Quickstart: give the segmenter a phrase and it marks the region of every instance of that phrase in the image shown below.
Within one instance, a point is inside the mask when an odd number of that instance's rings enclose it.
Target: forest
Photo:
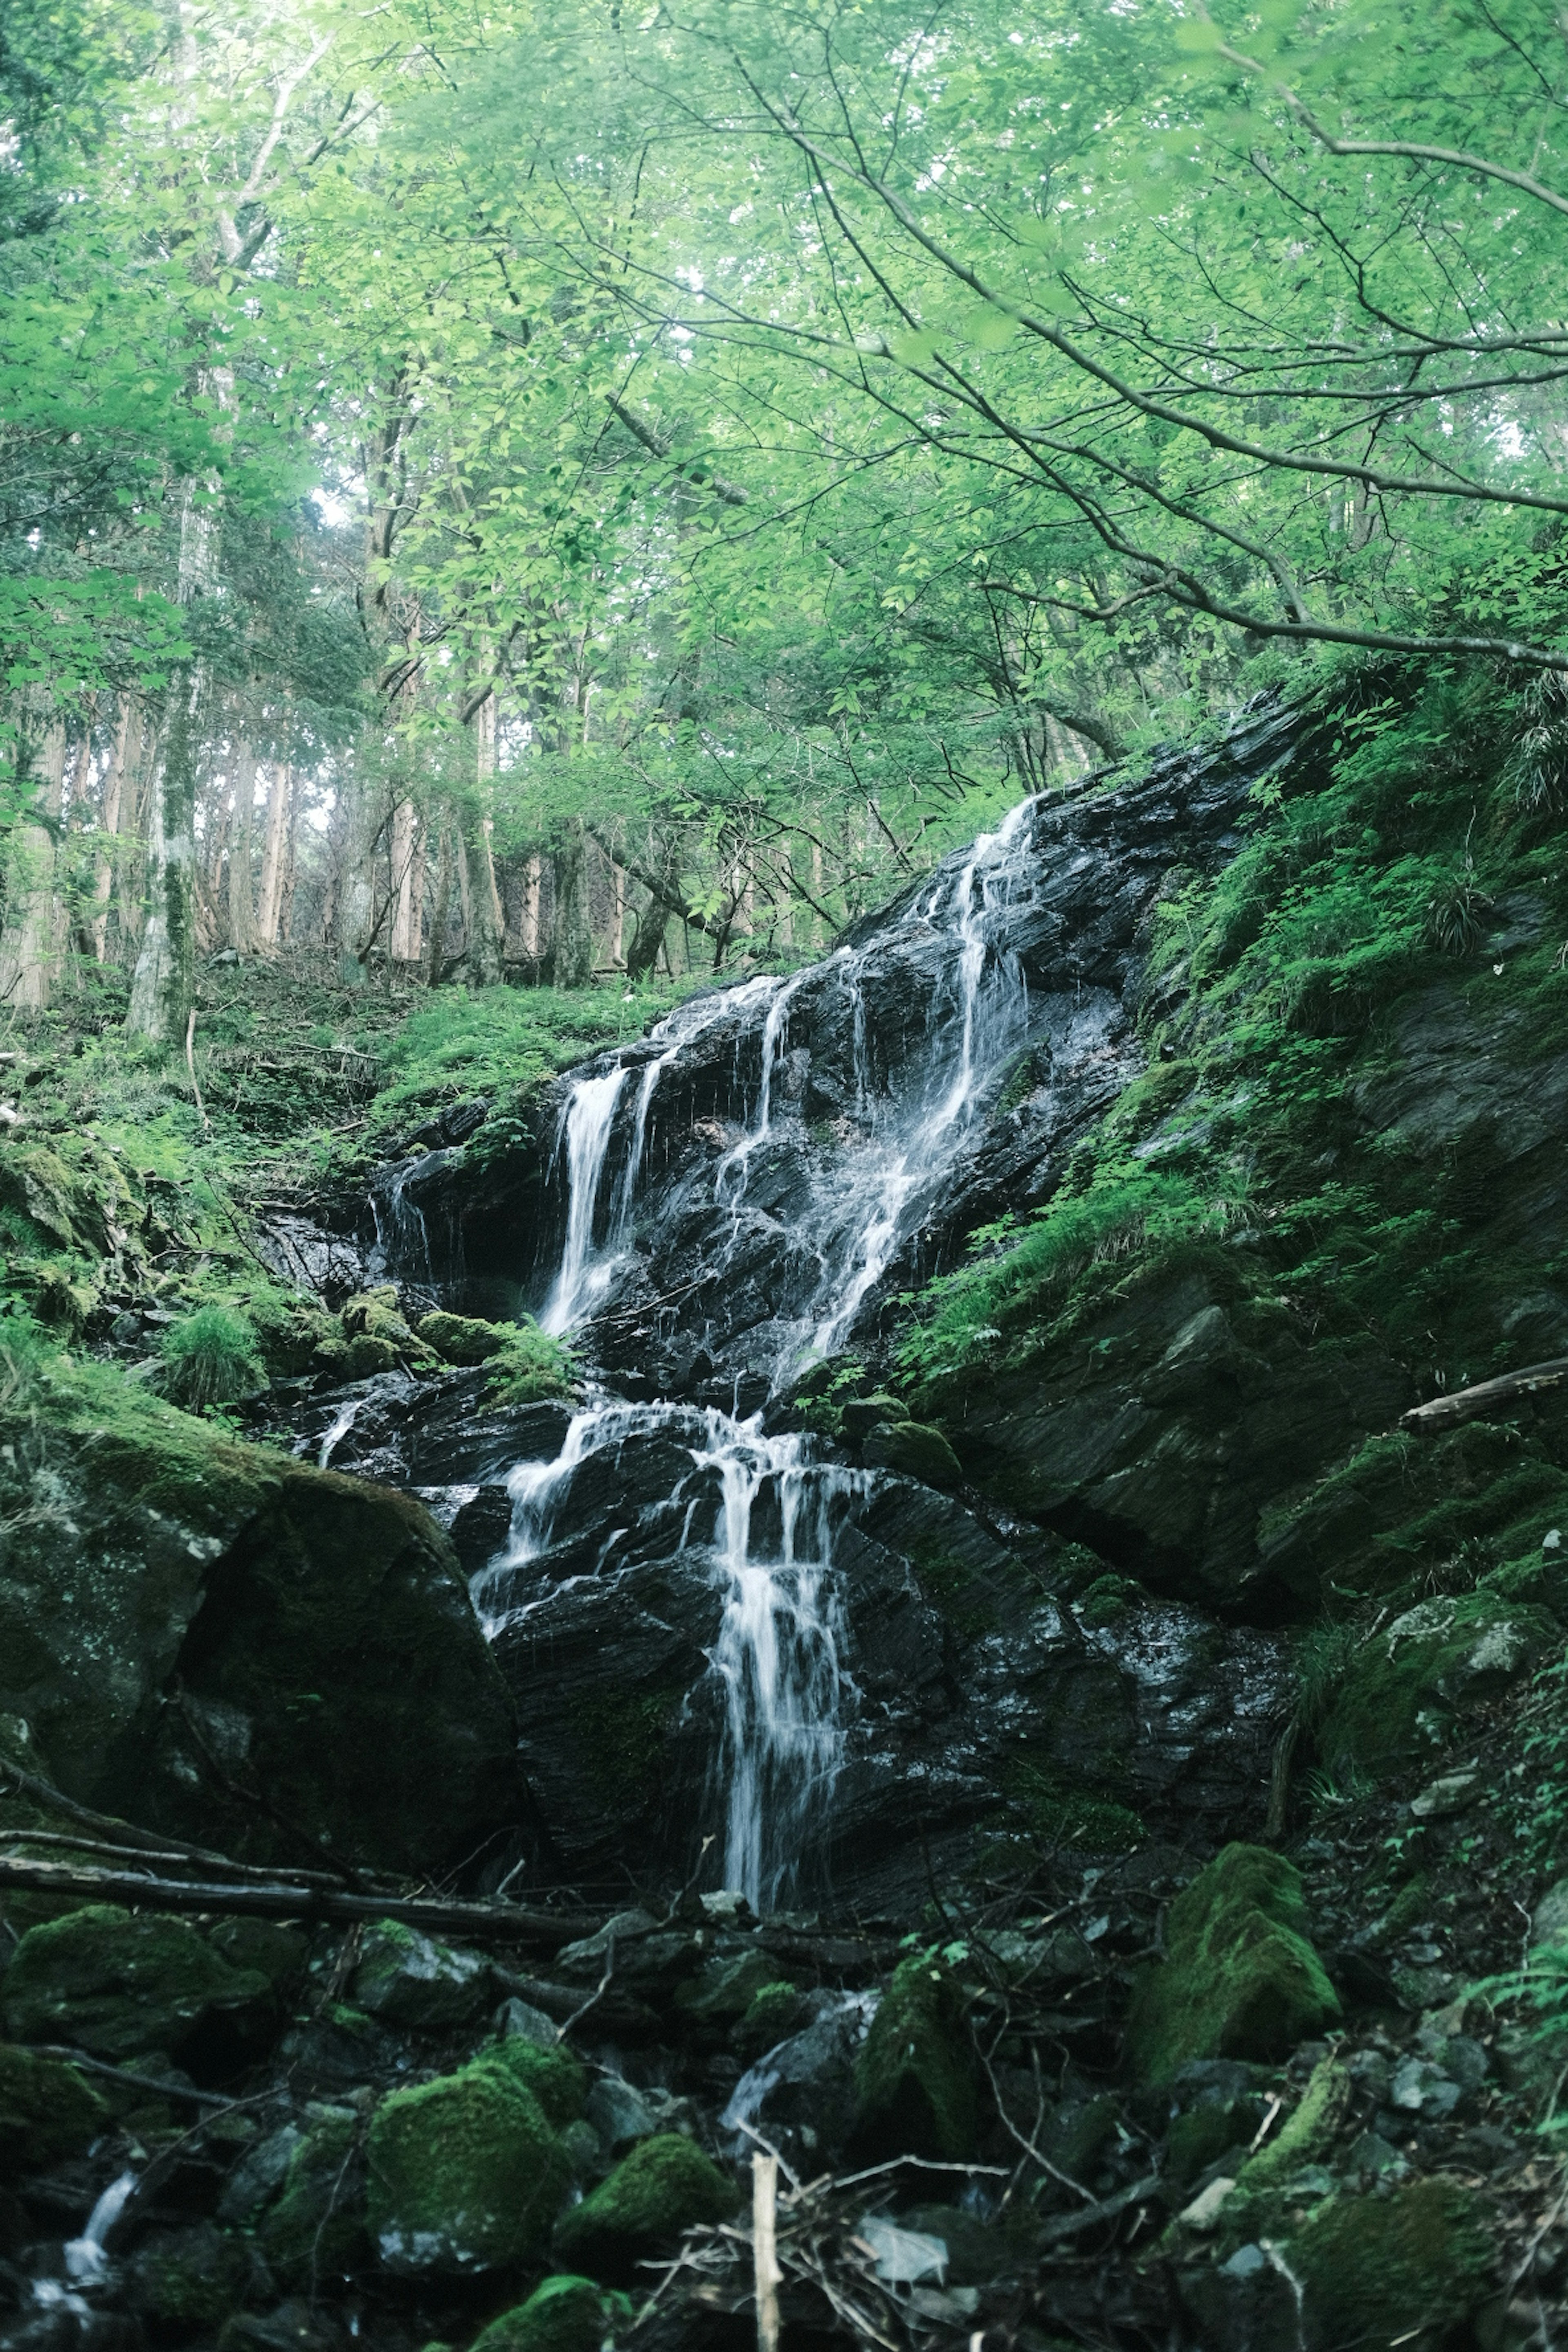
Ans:
[[[5,17],[0,561],[5,875],[0,995],[17,1013],[89,986],[132,1037],[179,1045],[212,958],[323,958],[348,981],[633,986],[808,954],[1012,802],[1183,733],[1266,687],[1380,652],[1503,663],[1549,735],[1558,722],[1564,456],[1558,410],[1558,30],[1543,9],[1275,4],[1224,23],[1204,7],[889,8],[528,9],[44,6],[13,0]]]
[[[1552,2352],[1568,2328],[1568,15],[1543,0],[0,0],[0,2352]]]

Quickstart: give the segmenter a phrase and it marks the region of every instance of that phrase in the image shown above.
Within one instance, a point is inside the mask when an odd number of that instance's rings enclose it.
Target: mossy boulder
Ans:
[[[855,2146],[868,2158],[908,2154],[961,2162],[973,2154],[976,2122],[975,2060],[963,2018],[961,1996],[949,1972],[932,1959],[911,1957],[896,1969],[855,2063]]]
[[[503,1328],[486,1320],[438,1311],[423,1317],[416,1328],[417,1338],[448,1364],[460,1367],[475,1367],[503,1352],[513,1335]]]
[[[231,1847],[238,1833],[247,1858],[268,1863],[288,1853],[259,1808],[239,1817],[218,1797],[184,1708],[224,1768],[366,1865],[422,1876],[448,1865],[521,1815],[514,1714],[447,1541],[418,1501],[236,1441],[100,1365],[65,1367],[61,1359],[0,1460],[0,1713],[26,1718],[63,1793],[167,1832]],[[178,1676],[185,1707],[161,1703]]]
[[[8,2044],[0,2044],[0,2182],[16,2179],[66,2158],[82,2155],[110,2121],[109,2104],[78,2070],[58,2060]]]
[[[553,2234],[555,2258],[611,2284],[631,2284],[637,2263],[671,2248],[688,2227],[727,2219],[740,2201],[735,2186],[701,2150],[679,2134],[661,2134],[642,2141],[588,2197],[562,2215]]]
[[[316,1349],[342,1341],[341,1324],[312,1298],[265,1293],[247,1299],[245,1310],[256,1331],[263,1362],[268,1374],[279,1379],[298,1377],[310,1371]]]
[[[1146,1974],[1135,1991],[1128,2027],[1127,2055],[1138,2073],[1153,2083],[1163,2083],[1189,2060],[1219,2056],[1262,2060],[1277,2058],[1339,2017],[1339,2000],[1306,1934],[1307,1913],[1299,1874],[1282,1856],[1238,1843],[1226,1847],[1176,1899],[1167,1922],[1165,1963]]]
[[[252,2296],[265,2293],[269,2283],[252,2246],[208,2222],[181,2229],[158,2231],[139,2244],[128,2265],[124,2290],[130,2309],[153,2330],[157,2342],[210,2334]]]
[[[934,1425],[908,1420],[900,1420],[873,1428],[864,1440],[863,1458],[868,1466],[881,1467],[939,1489],[952,1488],[962,1483],[963,1472],[956,1454],[943,1433]]]
[[[310,1954],[310,1938],[301,1931],[262,1918],[237,1917],[222,1920],[208,1932],[207,1940],[227,1963],[237,1969],[258,1971],[279,1991],[286,1990],[302,1975]]]
[[[473,2063],[493,2069],[505,2079],[526,2089],[535,2098],[549,2122],[560,2131],[583,2115],[589,2090],[588,2074],[572,2053],[563,2046],[541,2046],[525,2036],[510,2036],[480,2053]]]
[[[698,1978],[678,1989],[675,2006],[699,2022],[730,2022],[743,2017],[755,1995],[775,1979],[777,1962],[767,1951],[756,1950],[715,1955],[705,1963]]]
[[[400,1922],[381,1919],[368,1927],[352,1981],[352,2000],[359,2010],[388,2024],[425,2032],[443,2032],[477,2023],[492,2005],[494,1979],[489,1963],[480,1955],[455,1949]]]
[[[383,2263],[402,2275],[478,2273],[527,2263],[541,2255],[572,2176],[569,2158],[536,2097],[489,2053],[485,2059],[430,2083],[395,2093],[379,2106],[371,2126],[368,2150],[370,2228]]]
[[[1484,2297],[1490,2270],[1493,2235],[1487,2228],[1487,2211],[1474,2191],[1449,2179],[1430,2177],[1409,2183],[1387,2199],[1336,2197],[1320,2209],[1286,2247],[1286,2260],[1302,2291],[1303,2340],[1310,2352],[1340,2352],[1347,2346],[1398,2343],[1420,2352],[1453,2336]]]
[[[598,2352],[605,2332],[606,2299],[604,2289],[592,2280],[573,2274],[558,2274],[546,2279],[524,2303],[491,2322],[476,2340],[471,2352]]]
[[[1330,1771],[1384,1773],[1405,1762],[1438,1752],[1459,1732],[1464,1717],[1492,1701],[1532,1669],[1550,1648],[1561,1644],[1561,1627],[1547,1611],[1480,1588],[1468,1594],[1437,1596],[1405,1612],[1356,1651],[1315,1732],[1316,1746]]]
[[[195,2043],[207,2038],[237,2050],[273,2012],[272,1987],[259,1971],[232,1969],[192,1925],[182,1919],[99,1904],[27,1929],[0,1982],[0,2000],[7,2032],[21,2041],[68,2042],[106,2059],[121,2060],[153,2052],[189,2055]]]
[[[289,2154],[278,2197],[263,2218],[258,2236],[268,2261],[284,2284],[313,2293],[319,2283],[356,2271],[370,2254],[366,2226],[366,2179],[363,2120],[353,2109],[319,2105],[309,2112],[310,2128]]]
[[[435,1353],[434,1348],[418,1336],[400,1310],[395,1286],[384,1284],[349,1298],[342,1311],[342,1329],[349,1342],[363,1338],[389,1346],[399,1359],[417,1364],[431,1362]]]

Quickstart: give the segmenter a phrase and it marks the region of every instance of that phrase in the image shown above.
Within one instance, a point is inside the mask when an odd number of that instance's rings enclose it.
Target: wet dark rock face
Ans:
[[[962,1012],[954,993],[952,937],[931,920],[932,885],[924,882],[847,935],[844,949],[790,984],[767,1135],[748,1164],[742,1199],[715,1198],[715,1171],[753,1118],[762,1079],[763,1026],[758,998],[731,988],[708,1025],[661,1072],[647,1112],[630,1261],[584,1344],[629,1391],[717,1402],[748,1409],[775,1353],[779,1327],[807,1313],[822,1271],[811,1243],[822,1218],[813,1197],[853,1171],[868,1096],[914,1101]],[[1049,1197],[1074,1143],[1141,1066],[1131,1022],[1149,915],[1163,886],[1222,866],[1239,845],[1238,821],[1258,779],[1310,755],[1310,730],[1300,714],[1266,706],[1211,750],[1171,754],[1119,788],[1047,797],[1031,807],[993,940],[1017,963],[1027,1003],[996,1091],[1019,1099],[975,1129],[855,1322],[858,1346],[875,1339],[879,1304],[952,1261],[976,1224]],[[377,1224],[389,1274],[540,1309],[562,1257],[566,1175],[557,1131],[575,1072],[545,1097],[535,1147],[470,1169],[460,1151],[437,1148],[378,1186]],[[606,1166],[605,1197],[633,1139],[639,1073],[667,1051],[658,1035],[585,1066],[627,1068]]]

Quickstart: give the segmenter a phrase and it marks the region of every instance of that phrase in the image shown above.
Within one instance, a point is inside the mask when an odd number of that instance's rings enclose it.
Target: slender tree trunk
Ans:
[[[257,763],[255,749],[247,733],[240,735],[235,745],[234,773],[235,815],[229,848],[227,884],[228,930],[231,945],[244,958],[255,953],[256,925],[253,898],[253,822]]]
[[[423,952],[424,908],[427,863],[428,827],[421,821],[417,828],[413,858],[410,889],[409,945],[408,961],[417,964],[421,961]]]
[[[612,892],[612,918],[609,946],[609,962],[619,969],[625,962],[625,929],[626,907],[626,879],[625,871],[617,862],[612,860],[610,867]]]
[[[103,781],[100,819],[103,841],[96,855],[92,897],[94,909],[89,927],[90,954],[100,965],[106,959],[110,905],[118,851],[115,839],[120,828],[128,768],[140,751],[142,731],[139,708],[129,694],[121,696],[114,738]]]
[[[148,833],[149,890],[146,919],[132,982],[126,1025],[129,1035],[170,1045],[182,1034],[195,992],[195,819],[196,772],[196,729],[203,680],[198,667],[177,673],[171,685],[165,749],[151,784]]]
[[[541,954],[542,934],[542,859],[536,854],[528,859],[525,869],[522,901],[521,935],[523,956],[537,964]]]
[[[438,838],[437,868],[434,907],[429,938],[426,973],[427,985],[435,987],[442,979],[446,948],[446,938],[449,919],[452,867],[451,828],[443,810],[436,817]]]
[[[300,793],[300,780],[297,770],[291,767],[289,772],[289,786],[285,815],[283,849],[279,893],[278,917],[274,938],[279,948],[286,947],[291,936],[292,911],[297,874],[298,827],[296,822]]]
[[[292,771],[286,762],[273,762],[269,780],[267,824],[260,883],[257,927],[258,941],[263,948],[273,949],[278,940],[284,877],[284,865]]]
[[[492,692],[474,714],[477,790],[459,801],[461,873],[464,885],[464,918],[468,980],[476,986],[492,985],[501,979],[504,921],[496,884],[489,809],[497,756],[497,706]]]
[[[37,730],[36,752],[29,742],[29,769],[34,788],[28,820],[17,824],[9,839],[5,875],[5,919],[0,934],[0,1003],[10,1009],[40,1010],[49,1003],[57,962],[56,835],[63,803],[66,750],[64,717],[40,706],[32,723]]]
[[[552,859],[554,891],[554,918],[551,961],[552,983],[558,989],[583,987],[592,978],[594,953],[587,903],[586,837],[580,824],[570,824]]]
[[[396,892],[396,908],[392,925],[389,952],[395,962],[406,963],[418,960],[417,911],[414,885],[417,815],[412,800],[400,801],[394,813],[391,828],[391,879]]]

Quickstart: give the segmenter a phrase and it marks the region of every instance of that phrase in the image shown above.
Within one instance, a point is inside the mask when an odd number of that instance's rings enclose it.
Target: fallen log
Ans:
[[[1437,1434],[1478,1418],[1483,1418],[1517,1400],[1568,1386],[1568,1357],[1544,1361],[1433,1399],[1404,1413],[1398,1426],[1415,1434]]]
[[[79,1866],[29,1860],[0,1859],[0,1896],[8,1889],[68,1896],[83,1903],[106,1902],[173,1912],[207,1912],[353,1925],[384,1918],[434,1934],[490,1943],[524,1943],[555,1948],[595,1934],[604,1922],[596,1917],[525,1909],[516,1906],[365,1894],[302,1884],[208,1883],[172,1879],[146,1873]]]

